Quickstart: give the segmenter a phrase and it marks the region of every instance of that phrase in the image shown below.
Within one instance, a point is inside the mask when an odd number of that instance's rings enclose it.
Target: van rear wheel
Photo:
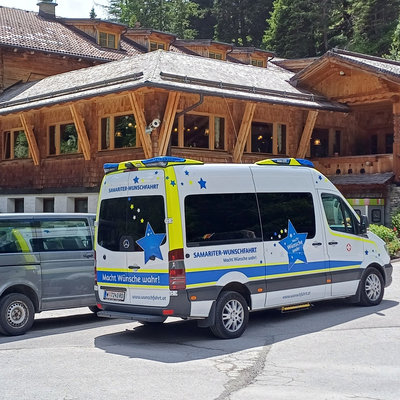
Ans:
[[[217,300],[215,315],[215,323],[210,328],[213,334],[219,338],[228,339],[240,337],[244,332],[248,323],[249,313],[248,306],[243,296],[236,292],[230,291],[221,293]]]
[[[25,295],[17,293],[13,293],[4,297],[0,302],[0,330],[3,334],[17,336],[25,333],[30,329],[33,324],[34,318],[34,308],[30,299]]]
[[[359,304],[363,306],[372,306],[380,304],[384,294],[384,284],[382,276],[380,272],[376,268],[372,267],[368,268],[365,274],[360,283],[361,287],[360,286],[361,293],[360,300]]]

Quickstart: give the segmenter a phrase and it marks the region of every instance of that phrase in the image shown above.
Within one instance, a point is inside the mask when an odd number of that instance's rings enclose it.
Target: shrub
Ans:
[[[400,249],[400,240],[395,231],[382,225],[378,225],[370,224],[369,228],[370,228],[371,231],[379,237],[386,242],[390,257],[395,257]]]
[[[400,210],[397,210],[395,214],[393,214],[391,220],[393,228],[398,236],[400,235]]]

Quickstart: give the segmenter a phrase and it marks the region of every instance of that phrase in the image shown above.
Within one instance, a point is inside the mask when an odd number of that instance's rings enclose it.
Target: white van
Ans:
[[[286,159],[264,160],[251,165],[237,164],[207,164],[197,161],[173,157],[157,157],[152,159],[105,165],[106,174],[102,183],[95,226],[96,278],[95,290],[100,309],[98,316],[136,320],[145,323],[162,323],[168,316],[197,319],[199,327],[209,327],[218,338],[238,338],[246,329],[249,311],[273,308],[292,310],[310,306],[311,302],[335,298],[347,298],[356,303],[371,306],[381,303],[385,287],[391,284],[392,267],[383,241],[367,230],[367,219],[356,214],[332,183],[306,160]]]

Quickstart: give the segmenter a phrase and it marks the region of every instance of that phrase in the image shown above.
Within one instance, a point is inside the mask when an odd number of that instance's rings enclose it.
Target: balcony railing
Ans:
[[[393,154],[379,154],[377,155],[349,156],[337,157],[312,158],[311,161],[314,163],[315,167],[325,175],[364,174],[369,174],[389,172],[393,172]]]

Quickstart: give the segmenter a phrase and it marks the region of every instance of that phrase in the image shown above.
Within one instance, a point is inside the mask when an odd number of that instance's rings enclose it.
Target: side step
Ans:
[[[289,306],[284,306],[280,308],[281,312],[284,313],[299,311],[303,310],[307,310],[311,309],[312,305],[309,303],[302,303],[304,304],[300,304]]]

